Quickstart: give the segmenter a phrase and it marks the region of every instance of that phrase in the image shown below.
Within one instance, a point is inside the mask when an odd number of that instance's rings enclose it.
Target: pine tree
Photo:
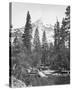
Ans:
[[[30,51],[31,49],[31,32],[32,28],[31,23],[31,18],[28,10],[27,15],[25,27],[24,33],[23,36],[22,35],[24,45],[27,49],[28,50]]]
[[[69,5],[66,9],[66,13],[65,11],[66,17],[65,16],[66,25],[66,29],[70,29],[70,7]]]
[[[46,65],[47,54],[48,46],[46,38],[45,30],[43,33],[42,44],[42,56],[41,61],[43,65]]]
[[[66,17],[65,19],[66,23],[66,27],[65,27],[67,31],[67,35],[68,47],[68,55],[67,53],[68,57],[67,55],[68,59],[68,64],[67,62],[68,67],[67,65],[68,69],[70,69],[70,7],[69,5],[66,9],[66,13],[65,11]]]
[[[65,19],[64,17],[62,21],[61,32],[61,41],[60,39],[61,43],[61,46],[64,46],[65,48],[64,47],[62,53],[63,51],[63,57],[65,61],[64,61],[66,66],[65,67],[66,69],[70,69],[70,7],[69,5],[66,9],[65,15],[66,13]]]
[[[57,32],[56,25],[55,23],[54,30],[54,46],[56,49],[57,45]]]
[[[46,34],[44,30],[42,40],[42,48],[47,50],[48,48],[47,39],[46,38]]]
[[[54,45],[56,50],[60,49],[59,48],[60,40],[60,26],[58,20],[57,21],[54,27]]]
[[[39,36],[38,28],[36,28],[34,38],[33,44],[34,44],[35,51],[40,51],[41,47],[40,43]]]
[[[70,31],[69,33],[70,25],[70,7],[69,5],[66,9],[66,16],[67,17],[63,18],[61,27],[60,27],[58,22],[56,23],[54,28],[55,36],[54,35],[55,42],[54,42],[56,54],[55,52],[56,56],[56,58],[54,62],[59,69],[60,68],[70,69],[70,52],[68,48],[66,48],[66,42],[68,42],[69,43],[69,47],[70,47]],[[57,63],[58,64],[56,64],[56,63]]]
[[[70,49],[70,7],[69,5],[66,9],[65,15],[66,13],[65,22],[66,24],[65,29],[67,30],[66,34],[67,32],[67,36],[68,46]]]
[[[66,31],[65,27],[66,23],[65,25],[65,19],[63,17],[62,24],[60,34],[60,48],[64,48],[65,46],[65,40],[66,34],[65,31],[66,33],[65,29]]]
[[[61,36],[60,34],[61,38],[61,43],[64,44],[66,43],[64,42],[68,42],[68,46],[70,49],[70,7],[69,5],[66,9],[66,13],[65,11],[66,16],[67,17],[63,18],[62,22],[61,31]]]
[[[17,35],[14,39],[13,43],[14,47],[13,45],[14,50],[14,54],[18,54],[20,51],[20,47]]]

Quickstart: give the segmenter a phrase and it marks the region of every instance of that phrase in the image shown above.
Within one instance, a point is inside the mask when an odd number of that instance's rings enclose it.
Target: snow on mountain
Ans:
[[[48,24],[44,25],[42,21],[43,20],[38,19],[40,20],[38,20],[32,24],[33,30],[33,35],[34,37],[34,33],[36,29],[37,28],[38,28],[40,37],[40,41],[42,38],[43,31],[47,32],[46,33],[46,35],[48,43],[53,42],[54,42],[53,35],[54,37],[54,27],[50,24],[49,26]]]
[[[20,27],[22,28],[18,28],[12,29],[11,34],[11,40],[13,44],[13,42],[15,37],[17,36],[19,41],[23,39],[21,38],[24,31],[24,27]]]
[[[46,33],[46,35],[48,43],[53,42],[54,42],[53,35],[54,37],[54,27],[53,26],[48,24],[44,25],[42,20],[40,19],[39,19],[33,23],[32,24],[32,32],[33,30],[32,35],[34,39],[34,33],[37,27],[39,31],[40,41],[42,41],[42,36],[44,30]],[[17,34],[17,37],[21,37],[24,31],[24,25],[23,27],[14,29],[12,29],[12,41],[14,39]]]

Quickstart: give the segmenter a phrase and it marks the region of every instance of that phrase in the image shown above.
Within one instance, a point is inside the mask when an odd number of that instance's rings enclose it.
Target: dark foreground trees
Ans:
[[[34,38],[33,42],[34,48],[34,49],[36,52],[40,52],[41,50],[41,46],[40,41],[38,28],[36,28]]]
[[[66,9],[66,16],[67,17],[63,18],[61,27],[59,27],[59,22],[57,21],[56,25],[55,23],[54,34],[55,34],[54,39],[55,40],[54,43],[54,50],[55,50],[53,55],[54,57],[54,59],[52,63],[52,67],[51,68],[59,69],[70,70],[70,7],[69,5]]]
[[[43,68],[39,66],[41,65],[46,66],[50,69],[57,70],[70,70],[70,7],[68,6],[66,10],[66,16],[67,17],[63,18],[61,26],[60,25],[59,21],[57,19],[57,21],[54,28],[54,44],[52,43],[50,43],[50,47],[48,44],[45,31],[43,32],[42,43],[40,43],[39,30],[40,29],[36,28],[34,36],[33,46],[32,47],[31,41],[32,35],[31,36],[32,32],[32,27],[30,17],[30,15],[28,11],[27,16],[24,32],[21,39],[22,39],[22,42],[19,41],[17,35],[15,38],[12,46],[11,47],[11,52],[12,68],[12,75],[13,75],[18,79],[23,81],[27,84],[26,85],[34,84],[36,87],[36,83],[38,86],[38,82],[39,80],[39,85],[47,85],[49,82],[50,81],[45,78],[43,78],[38,75],[38,72],[31,76],[29,72],[29,70],[32,70],[32,73],[34,73],[36,68],[36,70],[41,70]],[[52,75],[51,77],[50,82],[55,78]],[[35,48],[33,49],[31,49],[31,47]],[[40,67],[41,69],[39,69]],[[51,78],[53,77],[53,79]],[[58,78],[57,76],[56,78]],[[45,70],[45,67],[44,68]],[[58,83],[58,80],[57,81]]]
[[[25,27],[24,33],[22,37],[23,39],[24,46],[30,51],[31,49],[31,35],[32,29],[31,22],[31,18],[28,10],[27,15]]]
[[[47,39],[46,38],[46,34],[44,30],[42,40],[42,53],[41,62],[45,67],[47,59],[47,56],[48,52],[47,54],[48,48]]]

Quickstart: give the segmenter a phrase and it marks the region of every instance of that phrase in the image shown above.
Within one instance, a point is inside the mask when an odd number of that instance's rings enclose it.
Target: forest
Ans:
[[[51,42],[49,46],[47,40],[46,32],[44,29],[42,37],[42,43],[40,40],[39,29],[37,26],[34,35],[34,37],[32,37],[32,34],[33,30],[31,20],[31,16],[29,10],[27,13],[26,22],[25,24],[23,33],[21,34],[21,38],[18,37],[17,32],[16,30],[15,33],[15,37],[12,44],[12,41],[11,43],[12,34],[11,29],[12,31],[12,27],[11,25],[10,32],[9,40],[10,56],[10,71],[11,87],[18,87],[37,86],[54,85],[65,84],[69,84],[70,82],[70,6],[67,6],[65,13],[65,17],[63,17],[61,25],[60,24],[60,23],[57,18],[55,25],[54,26],[54,34],[53,38],[54,40],[54,44],[52,43]],[[32,40],[33,38],[33,42]]]

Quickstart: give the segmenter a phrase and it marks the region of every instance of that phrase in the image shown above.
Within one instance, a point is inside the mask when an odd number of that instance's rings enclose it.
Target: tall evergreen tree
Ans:
[[[33,42],[35,50],[38,51],[41,49],[40,41],[39,36],[38,28],[36,28],[34,37],[34,41]]]
[[[54,45],[56,50],[60,49],[59,48],[60,40],[60,26],[58,20],[57,21],[54,27]]]
[[[42,48],[47,50],[48,48],[47,39],[46,38],[46,34],[44,30],[42,40]]]
[[[57,35],[57,32],[56,25],[55,23],[54,30],[54,46],[56,49],[57,45],[57,37],[56,39]]]
[[[32,28],[31,23],[31,18],[29,12],[28,10],[27,15],[25,27],[24,33],[23,36],[22,35],[24,46],[28,49],[26,50],[31,50],[31,32]]]
[[[14,39],[13,44],[14,46],[13,47],[14,51],[13,49],[14,53],[14,54],[18,54],[20,51],[20,47],[21,49],[18,39],[17,35]]]
[[[70,25],[70,9],[69,5],[66,9],[66,16],[67,17],[63,18],[61,27],[59,27],[59,23],[57,22],[55,25],[54,31],[55,33],[55,38],[54,36],[55,40],[55,44],[54,44],[56,48],[56,59],[58,59],[54,62],[59,64],[56,64],[59,66],[57,67],[68,69],[70,68],[70,53],[68,48],[65,47],[67,46],[66,43],[68,42],[70,48],[70,31],[69,33]],[[58,51],[58,52],[57,53],[57,51]]]
[[[65,47],[65,43],[66,31],[65,27],[66,23],[65,25],[65,19],[63,17],[62,24],[60,34],[60,48],[64,48]]]
[[[66,67],[66,69],[70,69],[70,7],[69,5],[66,9],[65,15],[66,13],[65,19],[64,17],[62,21],[61,32],[61,45],[64,46],[65,44],[65,49],[63,49],[64,54],[63,52],[64,57],[63,55],[66,65],[65,69]]]
[[[65,42],[68,42],[68,47],[70,47],[70,7],[69,5],[66,9],[66,13],[65,11],[66,16],[67,17],[63,18],[62,22],[61,31],[61,36],[60,34],[61,38],[61,43],[63,44],[64,43],[65,45]]]
[[[67,31],[67,36],[68,46],[70,49],[70,7],[69,5],[66,9],[65,15],[66,13],[65,21],[66,25],[65,28]]]
[[[69,5],[66,9],[65,15],[66,14],[65,20],[66,24],[66,29],[70,29],[70,7]]]
[[[42,56],[41,61],[43,65],[46,65],[47,54],[48,46],[46,38],[45,30],[43,33],[42,44]]]

